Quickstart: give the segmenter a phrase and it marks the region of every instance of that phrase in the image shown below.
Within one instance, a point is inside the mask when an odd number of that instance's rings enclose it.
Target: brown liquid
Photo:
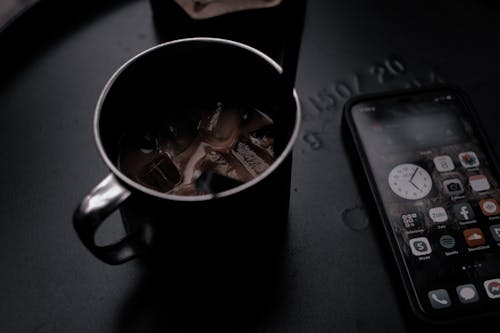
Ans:
[[[265,114],[255,109],[229,106],[219,102],[213,109],[200,111],[196,121],[160,121],[155,126],[134,134],[126,133],[121,143],[118,166],[129,178],[147,187],[160,192],[178,195],[206,195],[206,191],[197,187],[197,179],[203,172],[210,171],[242,183],[251,180],[264,172],[275,160],[273,148],[274,138],[272,134],[273,121]]]

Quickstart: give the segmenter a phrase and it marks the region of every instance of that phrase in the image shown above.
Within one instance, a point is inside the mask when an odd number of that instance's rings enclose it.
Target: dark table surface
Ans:
[[[126,60],[140,51],[158,43],[148,1],[138,0],[111,4],[90,2],[96,9],[81,10],[77,5],[49,5],[23,15],[10,29],[0,33],[2,56],[0,76],[1,143],[0,162],[0,332],[173,332],[184,331],[255,332],[399,332],[424,330],[410,316],[377,220],[368,218],[361,195],[368,188],[356,184],[356,174],[351,168],[341,129],[341,110],[346,98],[353,94],[445,82],[460,86],[470,95],[498,155],[500,141],[498,95],[500,72],[500,6],[493,1],[447,0],[402,2],[396,1],[309,0],[296,86],[303,106],[303,127],[294,152],[291,203],[284,255],[278,273],[273,272],[273,292],[260,294],[248,304],[244,291],[227,305],[217,298],[200,300],[190,295],[186,302],[172,285],[157,292],[162,284],[138,260],[119,266],[109,266],[95,259],[78,240],[71,223],[73,210],[82,197],[108,173],[94,146],[92,131],[93,110],[100,91],[111,74]],[[405,65],[406,72],[396,75],[378,75],[378,67],[396,61]],[[100,235],[103,241],[121,234],[119,219],[115,217]],[[485,329],[486,321],[473,324],[474,329]]]

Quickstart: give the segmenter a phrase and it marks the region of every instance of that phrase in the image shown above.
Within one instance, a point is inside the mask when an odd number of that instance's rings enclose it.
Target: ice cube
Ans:
[[[232,151],[232,154],[250,174],[254,177],[256,177],[261,174],[274,162],[274,158],[268,154],[269,153],[255,145],[251,141],[239,140]]]
[[[243,115],[241,111],[233,107],[226,107],[223,103],[219,102],[214,110],[210,110],[202,113],[198,127],[200,138],[205,142],[222,151],[230,151],[239,136],[239,126],[242,120]]]
[[[199,188],[194,184],[182,184],[178,186],[177,186],[170,191],[169,194],[185,196],[192,196],[208,194],[209,192],[204,191],[203,189]]]
[[[228,177],[242,183],[249,181],[255,177],[240,163],[240,161],[231,153],[220,153],[216,151],[211,150],[208,155],[205,163],[203,166],[203,170],[212,170],[213,172],[223,176]]]
[[[196,129],[194,125],[185,120],[176,120],[174,121],[167,121],[161,124],[158,131],[159,143],[160,149],[165,153],[172,157],[177,156],[188,148],[194,140],[197,134]]]
[[[208,147],[206,143],[202,142],[197,139],[183,152],[177,156],[173,158],[175,164],[182,173],[182,184],[194,184],[197,176],[197,172],[200,168],[204,162],[206,158],[208,153],[207,151]]]
[[[160,192],[169,192],[174,186],[180,182],[181,176],[179,172],[168,156],[162,154],[149,163],[144,166],[137,176],[139,182],[144,185]]]
[[[250,141],[255,145],[269,153],[271,157],[274,157],[273,145],[274,141],[274,126],[272,125],[267,126],[252,132],[249,136]]]

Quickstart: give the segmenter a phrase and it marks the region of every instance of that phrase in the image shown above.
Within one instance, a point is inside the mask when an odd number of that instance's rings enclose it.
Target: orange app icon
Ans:
[[[485,238],[480,228],[472,228],[471,229],[467,229],[463,231],[464,236],[467,244],[469,247],[473,247],[481,245],[483,245],[486,243]]]
[[[482,199],[484,200],[480,200],[479,205],[481,209],[483,214],[486,216],[491,216],[500,214],[500,206],[496,200],[494,199]]]

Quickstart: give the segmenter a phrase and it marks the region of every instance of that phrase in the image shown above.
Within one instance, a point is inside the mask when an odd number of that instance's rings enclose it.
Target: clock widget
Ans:
[[[396,166],[391,170],[388,176],[388,182],[391,189],[395,194],[402,198],[410,200],[417,200],[423,198],[429,194],[432,188],[432,178],[426,170],[417,165],[409,163],[405,163]]]

